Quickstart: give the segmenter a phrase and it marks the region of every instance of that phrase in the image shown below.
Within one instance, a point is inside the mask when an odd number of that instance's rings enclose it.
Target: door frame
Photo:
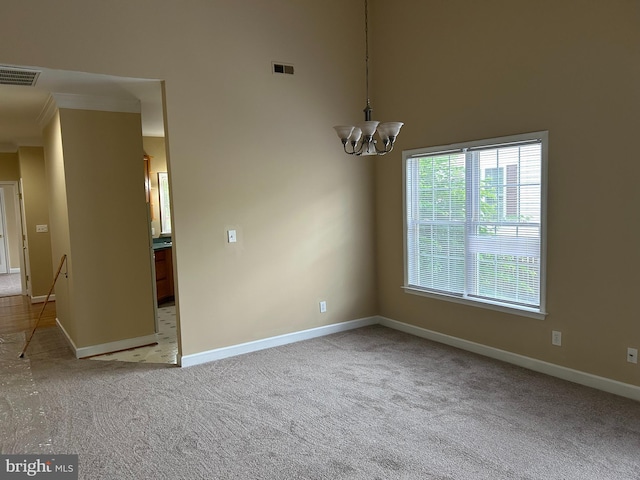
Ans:
[[[26,276],[28,273],[28,266],[25,266],[24,257],[25,241],[23,237],[24,233],[23,223],[24,223],[22,208],[21,185],[21,181],[9,180],[0,180],[0,186],[5,193],[4,187],[8,186],[13,188],[14,200],[14,213],[16,221],[15,227],[18,231],[19,240],[18,247],[21,251],[19,255],[21,282],[21,295],[27,294]],[[6,255],[7,273],[11,273],[10,254],[8,244],[6,208],[5,196],[3,194],[2,210],[4,229],[3,235],[4,245]]]
[[[0,246],[0,259],[4,256],[4,269],[7,271],[0,271],[0,274],[10,274],[11,272],[10,259],[11,261],[9,250],[6,221],[7,221],[5,205],[5,190],[4,185],[0,184],[0,239],[1,237]]]
[[[22,250],[20,257],[21,283],[22,283],[22,295],[27,295],[31,297],[31,290],[30,275],[29,249],[28,246],[26,218],[24,202],[23,185],[22,177],[18,182],[15,182],[17,185],[16,189],[18,198],[16,204],[18,218],[20,219],[20,243]]]

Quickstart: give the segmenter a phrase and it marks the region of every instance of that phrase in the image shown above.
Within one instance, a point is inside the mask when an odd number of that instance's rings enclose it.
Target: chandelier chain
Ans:
[[[369,53],[368,30],[368,0],[365,0],[365,45],[365,67],[366,87],[366,91],[367,105],[371,104],[370,103],[369,88]]]
[[[339,125],[334,127],[346,153],[350,155],[384,155],[392,151],[397,135],[404,124],[400,122],[386,122],[382,123],[372,120],[372,109],[370,101],[369,82],[369,43],[368,20],[368,0],[364,0],[365,60],[366,105],[363,111],[365,119],[364,123],[353,125]]]

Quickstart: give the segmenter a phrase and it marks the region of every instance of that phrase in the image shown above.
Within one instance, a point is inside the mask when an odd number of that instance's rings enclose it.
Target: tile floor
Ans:
[[[158,319],[159,331],[157,335],[158,345],[143,347],[92,357],[91,360],[100,360],[134,362],[147,363],[158,363],[177,364],[177,352],[176,313],[175,305],[158,308]]]

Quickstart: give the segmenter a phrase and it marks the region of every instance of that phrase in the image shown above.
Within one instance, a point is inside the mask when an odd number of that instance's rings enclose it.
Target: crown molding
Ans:
[[[141,113],[141,102],[137,99],[121,99],[110,97],[104,97],[89,95],[58,93],[52,93],[58,108],[85,110],[107,111],[114,112],[137,113]]]
[[[38,118],[39,125],[43,127],[49,122],[57,110],[62,108],[67,109],[116,112],[133,113],[141,113],[141,102],[137,99],[121,99],[110,97],[103,97],[90,95],[59,93],[51,93]]]
[[[43,129],[49,122],[57,110],[56,102],[52,94],[50,94],[47,99],[40,113],[37,118],[38,125]]]

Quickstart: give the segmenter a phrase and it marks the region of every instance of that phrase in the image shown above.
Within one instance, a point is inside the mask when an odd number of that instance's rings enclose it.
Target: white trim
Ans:
[[[31,303],[33,304],[40,303],[44,303],[46,300],[47,296],[46,295],[43,295],[39,296],[32,296],[31,299]],[[49,301],[55,301],[55,294],[51,294],[49,298]]]
[[[315,328],[193,354],[179,356],[178,363],[180,367],[187,367],[270,348],[377,324],[393,329],[465,350],[551,376],[624,397],[640,401],[640,387],[580,371],[455,337],[380,316],[374,316]],[[153,335],[88,347],[78,348],[57,318],[56,322],[62,330],[77,358],[81,358],[144,345],[154,342],[157,336]]]
[[[64,335],[75,354],[76,358],[79,359],[107,353],[135,348],[148,345],[157,342],[157,338],[156,334],[122,340],[118,341],[78,348],[60,322],[58,318],[56,318],[56,322],[64,334]]]
[[[546,130],[481,140],[477,140],[453,144],[406,150],[402,151],[402,190],[403,212],[403,254],[404,284],[401,288],[407,293],[434,298],[475,307],[485,308],[537,319],[544,320],[546,316],[546,296],[547,222],[548,154],[549,132]],[[541,147],[541,175],[540,184],[541,190],[539,247],[540,255],[540,276],[539,309],[524,307],[470,297],[459,297],[445,293],[429,292],[411,284],[409,277],[409,258],[412,254],[408,250],[409,226],[407,217],[409,206],[407,202],[407,161],[413,158],[443,153],[463,153],[469,150],[476,150],[480,148],[493,148],[512,144],[529,143],[539,140]],[[469,248],[468,240],[465,240],[465,248]],[[471,211],[470,206],[467,204],[467,211]],[[465,238],[469,237],[465,229]],[[468,170],[467,163],[464,168]]]
[[[461,304],[479,308],[483,308],[519,316],[542,320],[546,318],[547,313],[532,309],[522,306],[512,307],[507,304],[502,304],[481,299],[469,299],[441,293],[434,293],[412,286],[401,286],[405,293]]]
[[[4,251],[4,260],[6,271],[1,273],[10,273],[10,257],[7,232],[6,217],[5,201],[4,192],[4,187],[0,184],[0,216],[2,217],[1,224],[0,236],[2,236],[1,242],[1,247]]]
[[[78,348],[68,333],[60,322],[58,318],[56,318],[56,323],[61,330],[74,353],[77,359],[89,357],[102,354],[144,346],[157,342],[157,338],[156,334],[152,334],[146,336],[128,339],[85,347]]]
[[[84,347],[76,348],[75,353],[77,358],[84,358],[118,351],[131,349],[149,345],[157,342],[157,336],[155,333],[145,336],[132,338]]]
[[[40,127],[43,128],[46,126],[53,117],[58,108],[55,99],[51,93],[47,99],[40,113],[37,118],[37,122]]]
[[[314,328],[240,344],[188,355],[183,355],[179,356],[178,361],[179,366],[184,367],[188,367],[221,359],[270,348],[341,332],[377,324],[378,322],[378,317],[368,317]]]
[[[57,93],[50,94],[37,119],[39,125],[44,128],[59,108],[115,112],[136,113],[141,113],[141,102],[137,99],[117,99],[110,97],[103,97],[92,95],[77,94]]]
[[[431,340],[519,366],[548,375],[638,401],[640,401],[640,387],[561,366],[510,352],[491,347],[408,324],[400,322],[384,317],[378,317],[381,325],[413,335]]]
[[[14,267],[10,268],[9,273],[13,274],[16,273],[21,273],[24,269],[24,252],[22,224],[22,216],[20,206],[21,199],[20,198],[20,190],[19,181],[12,180],[14,181],[0,181],[0,186],[5,186],[13,188],[14,200],[15,227],[18,232],[19,245],[18,243],[19,257],[19,267]],[[21,274],[21,282],[20,295],[27,295],[25,284],[25,276]]]
[[[118,99],[110,97],[103,97],[92,95],[73,94],[61,93],[53,93],[52,95],[58,108],[101,111],[133,113],[141,113],[141,102],[137,99]]]
[[[58,318],[57,316],[56,318],[56,322],[57,326],[61,329],[69,345],[75,354],[76,351],[77,353],[77,348],[71,337],[61,323]],[[76,358],[78,358],[77,355]]]

